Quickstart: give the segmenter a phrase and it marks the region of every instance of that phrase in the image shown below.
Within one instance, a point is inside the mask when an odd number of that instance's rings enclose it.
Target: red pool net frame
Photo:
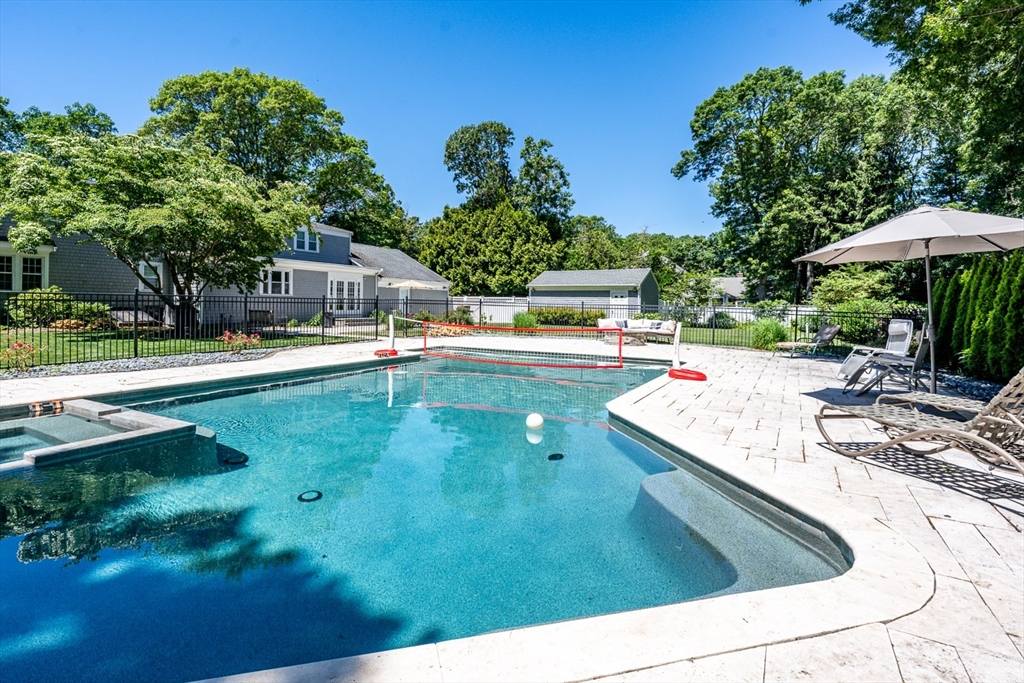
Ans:
[[[429,356],[496,364],[533,367],[566,368],[623,369],[623,331],[619,328],[593,328],[571,327],[519,328],[416,321],[409,320],[423,325],[423,354]],[[599,342],[609,347],[607,354],[569,353],[550,351],[538,351],[446,345],[444,341],[464,339],[471,336],[497,338],[505,337],[562,340],[583,339]]]

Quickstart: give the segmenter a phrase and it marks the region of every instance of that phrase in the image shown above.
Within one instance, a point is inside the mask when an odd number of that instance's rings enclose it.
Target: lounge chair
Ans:
[[[841,329],[841,325],[835,324],[823,324],[812,337],[804,337],[795,341],[789,342],[780,342],[775,344],[775,351],[789,351],[791,359],[798,350],[806,352],[808,351],[813,355],[819,349],[829,346]]]
[[[888,326],[888,335],[885,347],[881,348],[866,346],[854,346],[837,373],[837,378],[847,379],[865,364],[870,356],[884,353],[904,357],[908,354],[913,334],[913,321],[903,319],[893,319]]]
[[[944,412],[951,412],[976,414],[984,410],[988,403],[983,401],[961,397],[941,395],[920,391],[912,391],[899,394],[882,394],[876,400],[876,404],[900,405],[916,409],[920,406],[934,408]]]
[[[920,383],[919,374],[929,359],[930,342],[920,334],[921,339],[914,358],[886,353],[881,353],[869,355],[864,363],[850,375],[843,390],[844,394],[856,387],[862,378],[866,377],[864,384],[856,391],[856,396],[861,396],[876,386],[880,388],[882,381],[895,375],[903,375],[907,382],[908,391],[915,391]]]
[[[927,455],[958,447],[994,465],[1008,465],[1024,475],[1024,464],[1004,449],[1024,437],[1024,370],[1023,367],[1014,378],[986,405],[972,418],[965,422],[908,409],[897,405],[876,403],[872,405],[852,406],[823,405],[815,419],[821,433],[836,452],[848,457],[865,456],[894,445],[911,454]],[[832,419],[866,419],[880,424],[890,439],[882,443],[860,450],[850,450],[838,445],[827,432],[823,423]],[[933,449],[917,450],[904,444],[915,441],[937,444]]]

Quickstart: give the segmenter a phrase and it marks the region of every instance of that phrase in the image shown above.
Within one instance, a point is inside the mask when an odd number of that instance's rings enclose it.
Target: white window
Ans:
[[[294,250],[298,251],[319,252],[319,240],[317,235],[305,228],[300,228],[296,233],[294,240]]]
[[[138,269],[143,281],[147,282],[155,287],[160,288],[162,281],[162,264],[159,263],[154,266],[144,262],[139,262]]]
[[[39,289],[43,288],[43,258],[38,258],[22,257],[22,268],[21,287],[22,291],[33,289]]]
[[[3,247],[4,252],[0,257],[0,291],[10,291],[14,292],[45,288],[48,284],[48,263],[49,251],[39,250],[43,252],[38,256],[23,255]]]
[[[292,270],[283,270],[275,269],[273,270],[264,271],[264,278],[259,292],[264,295],[291,295]]]
[[[14,278],[14,256],[0,256],[0,291],[8,291],[13,290]]]
[[[347,310],[358,310],[360,306],[361,290],[361,282],[357,281],[348,281],[346,295]]]

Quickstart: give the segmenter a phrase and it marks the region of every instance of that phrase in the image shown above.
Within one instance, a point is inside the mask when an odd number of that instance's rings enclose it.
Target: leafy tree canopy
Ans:
[[[0,96],[0,151],[16,152],[26,147],[27,134],[34,134],[54,136],[61,135],[82,134],[94,137],[117,132],[113,121],[107,114],[98,111],[94,105],[76,103],[66,106],[64,114],[53,114],[33,106],[18,114],[9,109],[9,100]]]
[[[448,170],[452,172],[457,191],[467,195],[467,204],[474,208],[491,208],[510,197],[513,185],[513,175],[510,169],[509,150],[514,143],[514,132],[502,123],[495,121],[489,121],[482,124],[462,126],[449,137],[445,145],[444,162]]]
[[[520,155],[522,162],[514,187],[514,198],[516,206],[530,211],[536,217],[548,226],[552,239],[556,241],[562,237],[561,225],[568,219],[574,202],[569,189],[568,175],[560,161],[547,151],[553,146],[548,140],[525,137]]]
[[[971,177],[968,186],[970,197],[983,210],[1014,215],[1024,213],[1024,5],[1014,0],[851,0],[830,15],[834,22],[848,27],[876,45],[889,47],[892,60],[900,67],[899,74],[909,82],[921,86],[946,107],[958,109],[964,128],[958,151],[962,169]]]
[[[297,226],[306,224],[316,211],[303,201],[304,190],[286,182],[270,190],[202,146],[173,148],[144,137],[106,135],[96,139],[81,135],[53,137],[29,134],[29,148],[43,150],[0,155],[0,214],[12,214],[17,221],[8,237],[15,250],[30,252],[49,240],[51,232],[64,235],[82,234],[104,246],[147,284],[139,271],[139,264],[161,261],[177,295],[198,295],[206,287],[238,287],[251,292],[261,280],[261,273]],[[162,288],[150,285],[158,294]]]
[[[203,145],[260,182],[268,191],[283,183],[304,183],[310,187],[311,201],[319,207],[323,222],[354,231],[356,241],[398,248],[407,242],[404,216],[391,188],[380,174],[368,152],[367,143],[342,132],[343,116],[298,82],[236,68],[229,72],[210,71],[167,80],[149,104],[155,115],[144,124],[140,132],[161,134],[185,144]]]
[[[490,209],[445,208],[443,215],[426,223],[424,235],[420,244],[419,260],[452,282],[451,293],[455,295],[520,295],[526,293],[526,284],[558,261],[560,256],[558,248],[550,242],[546,228],[529,212],[517,209],[507,200]]]

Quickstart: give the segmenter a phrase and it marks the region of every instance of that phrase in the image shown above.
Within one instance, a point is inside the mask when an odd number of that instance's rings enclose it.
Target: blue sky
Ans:
[[[643,229],[672,234],[706,234],[719,228],[705,186],[669,174],[682,148],[690,146],[689,122],[696,106],[721,86],[730,85],[761,66],[793,65],[807,76],[825,70],[845,70],[848,76],[892,72],[884,52],[826,18],[839,2],[819,2],[803,8],[795,0],[661,3],[196,2],[24,2],[0,0],[0,92],[17,112],[31,105],[56,112],[74,101],[91,102],[112,116],[121,132],[133,132],[149,115],[148,102],[163,81],[181,74],[243,66],[303,83],[346,117],[346,132],[368,141],[370,153],[408,211],[424,220],[461,201],[443,161],[444,140],[459,126],[497,119],[515,131],[518,145],[524,137],[547,138],[570,175],[576,213],[603,216],[623,235]]]

